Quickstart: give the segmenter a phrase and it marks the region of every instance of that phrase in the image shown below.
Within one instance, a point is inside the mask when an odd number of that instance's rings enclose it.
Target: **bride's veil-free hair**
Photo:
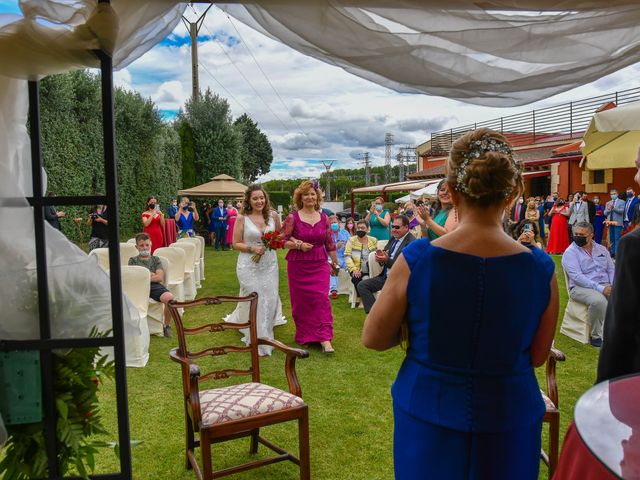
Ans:
[[[244,194],[242,205],[242,214],[247,215],[252,212],[252,208],[250,203],[250,199],[253,192],[257,191],[261,191],[265,198],[265,203],[264,207],[262,211],[262,215],[266,224],[268,224],[269,220],[270,213],[272,209],[271,204],[268,193],[264,189],[261,185],[257,184],[251,184],[247,189]]]

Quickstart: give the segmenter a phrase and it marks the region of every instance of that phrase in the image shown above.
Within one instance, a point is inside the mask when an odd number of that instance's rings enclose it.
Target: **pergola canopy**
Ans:
[[[247,186],[238,182],[232,177],[225,174],[221,174],[211,179],[211,181],[188,189],[181,190],[177,193],[181,195],[199,197],[213,197],[217,196],[222,197],[238,197],[244,195],[247,188]]]

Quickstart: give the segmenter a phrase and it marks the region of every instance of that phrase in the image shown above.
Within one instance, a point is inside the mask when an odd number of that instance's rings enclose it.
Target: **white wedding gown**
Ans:
[[[274,339],[273,327],[287,323],[282,313],[282,306],[279,294],[279,273],[277,256],[275,250],[267,250],[258,263],[252,261],[253,253],[239,252],[236,271],[240,286],[240,296],[246,296],[253,292],[258,293],[257,324],[257,335],[262,338]],[[243,243],[252,246],[262,245],[261,238],[264,233],[275,230],[275,222],[273,218],[270,219],[265,232],[261,232],[259,228],[252,222],[250,218],[245,216],[244,221]],[[223,320],[226,322],[235,323],[246,323],[249,319],[249,302],[239,303],[235,310]],[[259,345],[259,355],[271,355],[272,347],[263,345]],[[250,343],[248,329],[241,329],[244,336],[242,340],[248,345]]]

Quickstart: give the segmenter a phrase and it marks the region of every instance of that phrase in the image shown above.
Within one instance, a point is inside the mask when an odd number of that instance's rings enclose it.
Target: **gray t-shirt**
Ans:
[[[150,272],[155,273],[158,269],[162,270],[162,262],[158,257],[154,256],[150,256],[144,260],[138,255],[129,259],[128,264],[130,266],[141,266],[147,268]]]

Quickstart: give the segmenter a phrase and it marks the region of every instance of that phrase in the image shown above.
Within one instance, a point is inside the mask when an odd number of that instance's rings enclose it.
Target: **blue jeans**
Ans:
[[[623,226],[609,226],[610,240],[610,251],[612,256],[615,256],[618,243],[620,239]]]

